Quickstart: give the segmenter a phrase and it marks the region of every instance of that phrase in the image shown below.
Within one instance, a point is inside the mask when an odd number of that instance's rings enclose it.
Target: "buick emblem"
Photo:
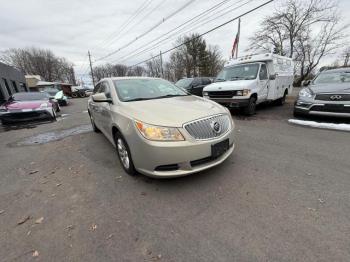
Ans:
[[[329,98],[332,100],[341,100],[342,98],[342,96],[340,95],[333,95]]]
[[[216,134],[220,133],[221,131],[221,125],[217,122],[212,122],[211,125],[211,127]]]

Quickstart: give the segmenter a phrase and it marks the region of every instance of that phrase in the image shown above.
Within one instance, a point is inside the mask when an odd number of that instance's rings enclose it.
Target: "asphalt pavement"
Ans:
[[[285,106],[261,106],[254,117],[248,118],[234,113],[237,132],[237,146],[233,155],[221,165],[201,173],[177,179],[159,180],[142,176],[130,177],[122,169],[113,147],[102,134],[92,133],[86,108],[86,99],[73,99],[68,107],[63,107],[57,122],[39,123],[0,128],[0,261],[200,261],[350,261],[350,133],[291,125],[293,96]]]

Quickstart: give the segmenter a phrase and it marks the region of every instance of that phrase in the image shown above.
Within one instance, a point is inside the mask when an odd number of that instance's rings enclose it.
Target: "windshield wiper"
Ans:
[[[227,80],[219,78],[214,81],[216,82],[223,82]]]
[[[125,102],[130,102],[137,101],[141,101],[153,99],[154,98],[137,98],[133,99],[123,101]]]
[[[182,96],[188,96],[191,94],[187,94],[179,95],[181,94],[173,95],[167,94],[169,95],[160,96],[152,98],[150,99],[157,99],[168,98]]]

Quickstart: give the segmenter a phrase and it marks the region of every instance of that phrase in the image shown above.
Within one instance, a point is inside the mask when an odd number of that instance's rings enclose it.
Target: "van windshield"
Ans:
[[[259,64],[247,64],[243,65],[240,65],[229,67],[224,68],[218,75],[216,79],[216,82],[225,81],[248,80],[253,80],[257,78],[257,76],[259,68]]]

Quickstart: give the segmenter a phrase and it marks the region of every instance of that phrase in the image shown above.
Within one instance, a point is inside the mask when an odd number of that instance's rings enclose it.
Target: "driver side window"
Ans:
[[[262,65],[261,66],[259,75],[259,79],[262,80],[266,80],[268,79],[267,68],[265,64],[264,64]]]

